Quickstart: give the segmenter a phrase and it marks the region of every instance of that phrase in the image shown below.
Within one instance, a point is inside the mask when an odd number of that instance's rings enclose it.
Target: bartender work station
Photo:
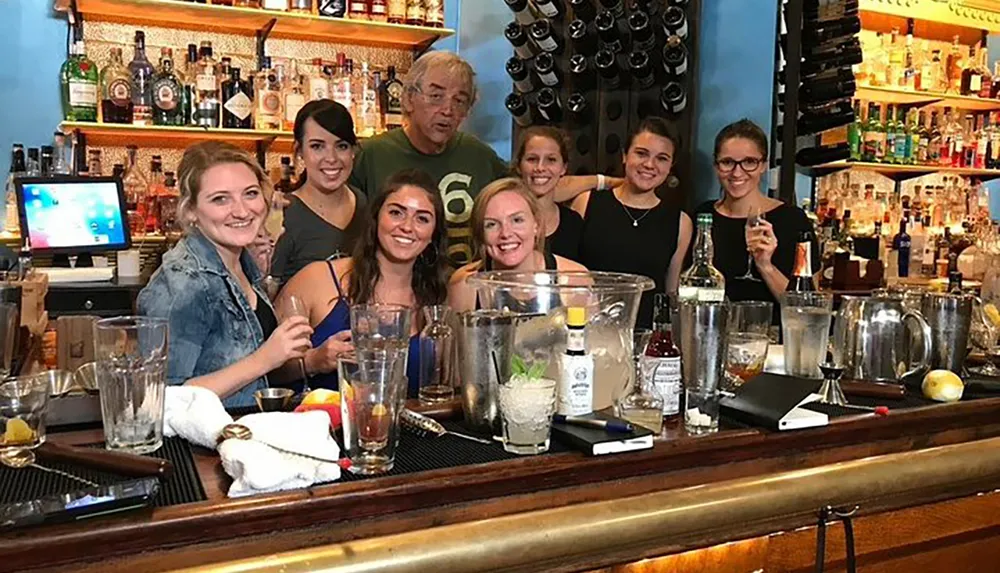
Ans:
[[[10,57],[11,82],[0,93],[0,141],[4,180],[0,236],[0,572],[489,572],[1000,572],[1000,258],[1000,64],[994,65],[1000,5],[966,0],[10,0],[0,4],[0,45]]]

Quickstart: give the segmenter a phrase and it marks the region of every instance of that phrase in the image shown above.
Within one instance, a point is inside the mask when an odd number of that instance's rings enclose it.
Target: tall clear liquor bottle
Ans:
[[[152,84],[155,71],[145,53],[145,33],[138,30],[135,34],[135,51],[133,59],[128,66],[132,81],[131,86],[133,109],[133,125],[147,126],[152,124],[152,105],[153,101]]]
[[[11,158],[11,165],[9,175],[6,184],[4,201],[0,206],[3,210],[3,215],[0,220],[3,224],[4,231],[11,233],[15,233],[19,231],[19,217],[17,205],[15,186],[15,180],[26,175],[27,170],[26,163],[25,150],[21,144],[17,143],[12,145]]]
[[[697,234],[693,250],[693,264],[681,274],[678,295],[680,300],[719,301],[723,300],[725,296],[725,279],[721,272],[713,265],[712,261],[714,252],[712,234],[712,213],[700,213],[697,218]]]
[[[282,126],[282,100],[281,87],[277,75],[271,66],[271,62],[269,56],[262,59],[260,72],[256,75],[254,117],[254,122],[256,129],[261,130],[273,131],[280,130]]]
[[[199,126],[211,128],[219,127],[220,121],[219,81],[217,63],[213,56],[212,42],[202,41],[199,53],[199,59],[197,68],[196,85],[198,94],[197,99],[197,122]]]

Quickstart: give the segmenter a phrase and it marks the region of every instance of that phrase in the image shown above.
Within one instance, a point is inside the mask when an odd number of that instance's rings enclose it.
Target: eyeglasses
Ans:
[[[746,174],[755,171],[761,166],[763,162],[762,158],[752,157],[747,157],[740,160],[736,160],[729,158],[723,158],[715,161],[716,167],[722,172],[728,173],[732,172],[738,165]]]
[[[413,90],[420,95],[428,105],[437,108],[443,107],[449,101],[454,109],[460,113],[465,113],[471,108],[471,100],[466,96],[452,96],[450,97],[443,93],[434,93],[428,94],[423,92],[419,86],[415,86]]]

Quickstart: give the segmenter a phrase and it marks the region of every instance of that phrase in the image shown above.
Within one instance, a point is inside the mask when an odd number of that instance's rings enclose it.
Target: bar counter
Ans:
[[[213,452],[196,449],[195,459],[209,500],[69,524],[26,529],[0,537],[0,571],[170,571],[180,569],[242,571],[477,571],[489,570],[616,571],[811,571],[815,562],[817,512],[826,505],[854,509],[858,564],[865,571],[977,571],[1000,558],[1000,497],[994,490],[1000,482],[1000,397],[893,411],[887,417],[863,415],[832,419],[830,426],[798,431],[728,430],[706,437],[685,437],[675,428],[650,451],[596,457],[564,453],[313,487],[305,490],[227,500],[228,480]],[[844,570],[844,529],[838,524],[827,527],[827,570]],[[60,443],[92,443],[100,439],[99,431],[51,435]],[[220,569],[211,566],[248,558]]]

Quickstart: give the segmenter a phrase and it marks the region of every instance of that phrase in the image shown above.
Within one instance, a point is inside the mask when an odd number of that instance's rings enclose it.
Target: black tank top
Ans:
[[[665,292],[666,274],[671,260],[676,250],[681,211],[662,200],[658,205],[650,209],[639,209],[627,207],[620,202],[613,192],[591,192],[586,212],[580,247],[580,262],[590,270],[636,274],[652,278],[655,284],[654,290],[644,293],[641,297],[636,327],[651,328],[653,310],[652,306],[653,294]]]

